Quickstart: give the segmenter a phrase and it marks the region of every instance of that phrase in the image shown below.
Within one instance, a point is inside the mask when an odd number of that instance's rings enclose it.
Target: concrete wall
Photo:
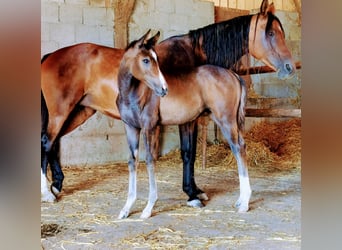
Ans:
[[[42,0],[41,54],[43,55],[62,47],[82,42],[91,42],[114,47],[114,13],[111,0]],[[126,161],[128,153],[126,139],[122,122],[108,117],[97,112],[94,116],[74,131],[62,138],[61,143],[61,162],[62,166],[81,165],[99,165],[119,161]],[[198,28],[214,22],[214,4],[211,2],[195,0],[171,0],[167,1],[153,0],[137,0],[129,25],[129,41],[133,40],[139,37],[149,29],[161,31],[161,40],[172,35],[186,33],[191,29]],[[179,147],[178,126],[163,127],[162,154]],[[141,159],[144,155],[142,149]]]

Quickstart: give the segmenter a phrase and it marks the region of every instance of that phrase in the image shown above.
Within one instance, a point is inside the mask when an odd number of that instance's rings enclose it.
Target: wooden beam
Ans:
[[[237,72],[237,74],[242,75],[262,74],[263,73],[271,73],[276,72],[273,69],[268,66],[259,66],[257,67],[252,67],[248,69],[239,69]],[[296,69],[301,69],[301,62],[296,62],[295,65],[296,65]]]
[[[260,109],[246,108],[246,117],[265,117],[282,118],[301,117],[301,109]]]
[[[114,13],[114,28],[115,34],[114,39],[115,47],[118,48],[125,48],[128,44],[128,23],[133,11],[135,3],[135,0],[115,0],[113,1]]]

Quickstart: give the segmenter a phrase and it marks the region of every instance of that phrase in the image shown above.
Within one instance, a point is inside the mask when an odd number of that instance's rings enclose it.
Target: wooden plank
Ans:
[[[248,69],[239,69],[237,72],[237,74],[242,75],[262,74],[263,73],[271,73],[276,72],[273,69],[268,66],[259,66],[257,67],[252,67]],[[296,69],[301,69],[301,62],[296,62],[295,65],[296,65]]]
[[[266,117],[281,118],[300,117],[301,117],[301,109],[260,109],[246,108],[246,117]]]
[[[260,108],[264,109],[275,108],[296,108],[297,99],[295,98],[286,98],[268,97],[248,97],[247,102],[247,108]]]

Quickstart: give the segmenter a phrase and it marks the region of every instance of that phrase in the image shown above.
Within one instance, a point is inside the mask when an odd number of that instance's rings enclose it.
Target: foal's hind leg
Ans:
[[[156,136],[159,135],[159,128],[156,128],[156,130],[146,130],[144,134],[144,140],[146,152],[146,165],[149,177],[149,194],[148,203],[141,215],[141,218],[147,218],[151,216],[152,212],[152,210],[158,198],[157,193],[157,187],[154,170],[155,163],[156,157],[157,152],[156,154],[158,144],[154,143],[154,139],[156,139]]]
[[[235,204],[235,207],[238,208],[238,212],[247,212],[249,208],[249,202],[251,195],[251,190],[249,180],[247,164],[247,160],[245,145],[244,140],[241,133],[238,129],[235,121],[232,125],[224,124],[219,125],[223,134],[228,141],[235,158],[237,162],[239,178],[240,188],[240,194],[239,198]]]
[[[136,180],[137,174],[136,170],[138,166],[139,162],[138,156],[139,150],[139,138],[140,130],[129,126],[125,125],[126,134],[129,147],[130,154],[128,163],[129,173],[129,180],[128,193],[127,200],[125,205],[120,212],[119,216],[117,217],[120,219],[127,218],[130,212],[130,210],[132,206],[136,200],[137,196],[137,182]]]

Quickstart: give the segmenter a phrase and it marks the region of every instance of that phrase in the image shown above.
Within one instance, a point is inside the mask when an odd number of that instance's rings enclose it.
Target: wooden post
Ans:
[[[114,13],[114,29],[115,33],[114,38],[115,47],[118,48],[125,48],[128,44],[128,23],[133,11],[135,3],[135,0],[115,0],[113,1]]]
[[[199,116],[198,122],[202,127],[202,169],[205,169],[206,165],[206,161],[207,155],[206,153],[207,149],[207,128],[209,120],[210,119],[206,116],[201,116],[200,118]]]

